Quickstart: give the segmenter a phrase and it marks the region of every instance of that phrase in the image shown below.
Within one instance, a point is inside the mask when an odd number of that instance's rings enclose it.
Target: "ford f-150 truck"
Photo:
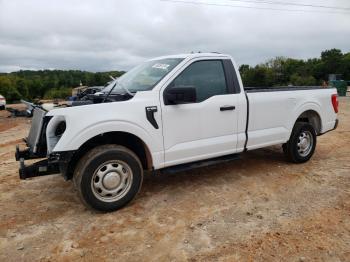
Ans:
[[[235,159],[243,152],[282,143],[283,152],[291,162],[300,163],[308,161],[314,153],[317,137],[337,127],[338,98],[336,89],[317,87],[292,87],[244,88],[236,65],[230,56],[216,53],[193,53],[155,58],[145,62],[126,73],[101,91],[91,95],[84,101],[79,101],[71,107],[56,109],[47,112],[40,108],[35,108],[31,129],[26,140],[27,147],[20,149],[17,145],[16,158],[20,163],[19,175],[21,179],[57,173],[61,173],[67,181],[72,179],[83,203],[92,208],[103,211],[111,211],[119,209],[131,201],[141,188],[144,170],[164,172],[174,172]],[[44,158],[33,164],[25,166],[24,159]]]

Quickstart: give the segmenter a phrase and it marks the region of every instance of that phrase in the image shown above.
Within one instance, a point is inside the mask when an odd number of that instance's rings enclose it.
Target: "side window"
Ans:
[[[196,89],[197,98],[197,102],[201,102],[213,96],[217,95],[228,94],[225,75],[223,65],[221,60],[207,60],[205,61],[201,61],[195,62],[188,67],[170,84],[170,88],[173,87],[181,87],[190,86]]]

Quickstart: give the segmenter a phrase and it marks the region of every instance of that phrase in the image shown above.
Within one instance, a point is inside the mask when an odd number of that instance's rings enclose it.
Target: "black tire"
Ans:
[[[134,153],[125,147],[117,145],[102,145],[91,150],[80,159],[74,172],[73,181],[75,186],[82,201],[86,206],[100,211],[109,212],[117,210],[123,207],[135,198],[141,187],[143,179],[143,169],[140,161]],[[106,179],[111,184],[118,184],[111,189],[104,184]],[[120,194],[115,192],[119,187],[125,187]],[[105,195],[110,190],[114,190],[114,193]],[[116,197],[112,195],[117,193]],[[126,178],[122,177],[126,174]]]
[[[311,158],[314,153],[316,147],[317,137],[316,132],[312,125],[308,123],[302,122],[297,122],[294,127],[290,138],[288,142],[283,145],[283,151],[289,161],[296,163],[302,163],[307,162]],[[301,142],[300,136],[301,138],[304,134],[311,139],[307,138],[307,141],[312,141],[310,145],[307,149],[303,150],[304,149],[297,144]]]
[[[5,110],[5,105],[1,105],[0,108],[0,110]]]

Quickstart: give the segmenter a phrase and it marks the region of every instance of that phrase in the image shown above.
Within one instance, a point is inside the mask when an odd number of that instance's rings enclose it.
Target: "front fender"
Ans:
[[[151,152],[155,152],[160,151],[159,145],[157,145],[151,135],[147,133],[147,131],[133,123],[125,121],[106,121],[100,123],[77,130],[68,128],[56,145],[53,150],[55,152],[76,150],[80,148],[84,143],[92,138],[107,132],[124,132],[132,134],[140,138],[147,146]]]

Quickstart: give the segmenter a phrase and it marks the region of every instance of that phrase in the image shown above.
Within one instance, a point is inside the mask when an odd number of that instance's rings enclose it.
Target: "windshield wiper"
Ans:
[[[127,89],[124,85],[117,81],[116,81],[112,88],[109,91],[105,97],[102,102],[104,103],[110,95],[118,83],[118,86],[119,84],[121,88],[129,95],[133,97],[136,94],[134,94]]]
[[[116,81],[112,88],[111,88],[107,94],[104,98],[102,102],[103,104],[105,102],[110,95],[113,90],[115,87],[117,83],[117,81]]]

